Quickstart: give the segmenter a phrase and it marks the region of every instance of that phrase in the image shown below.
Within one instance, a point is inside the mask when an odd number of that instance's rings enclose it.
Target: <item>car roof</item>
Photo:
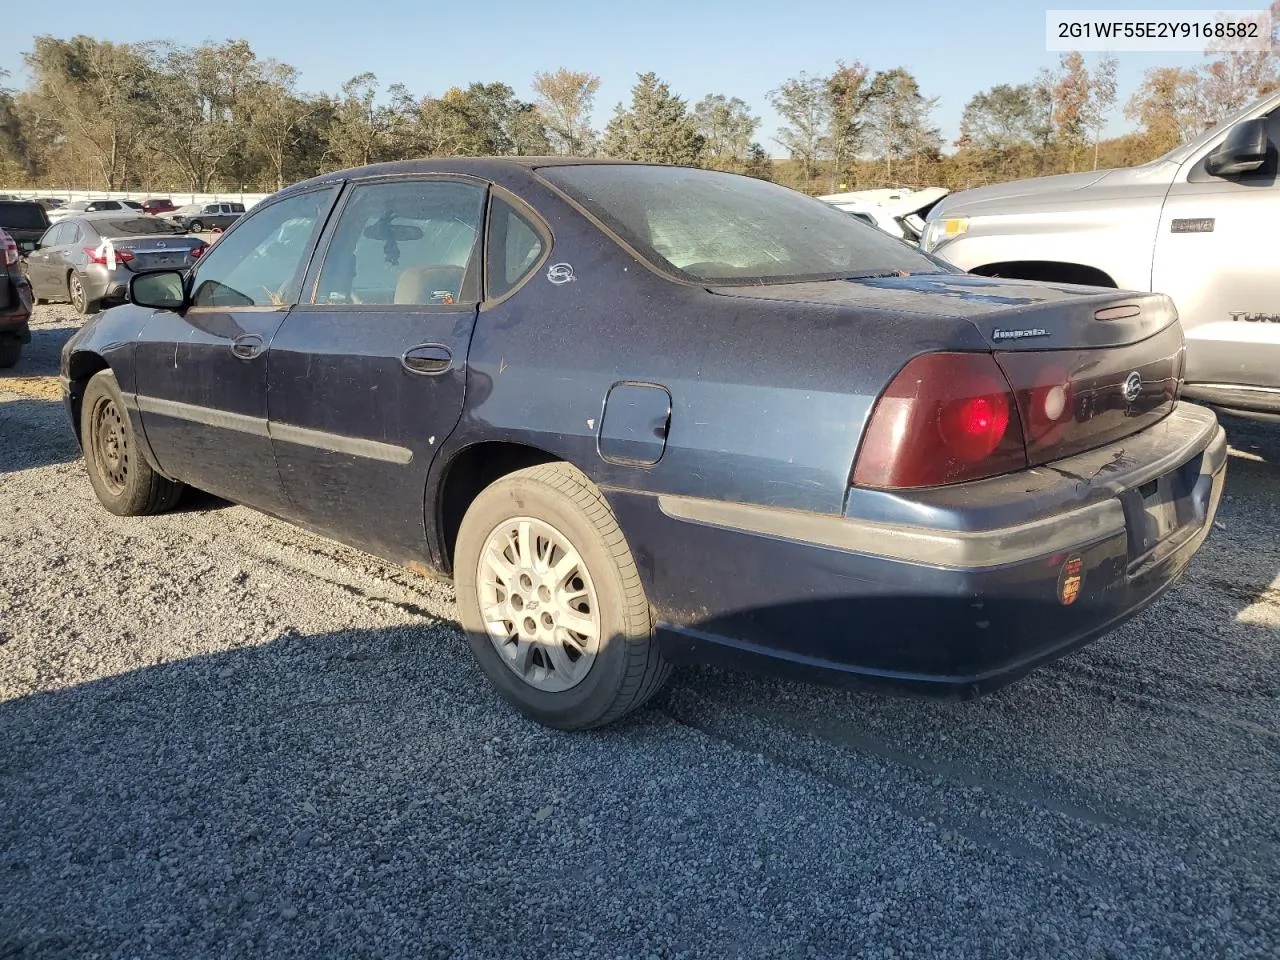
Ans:
[[[627,160],[548,156],[428,158],[388,162],[327,173],[291,186],[280,192],[281,196],[299,190],[350,179],[419,174],[451,174],[468,175],[483,179],[502,180],[505,174],[527,174],[539,168],[566,166],[652,166],[656,165]]]

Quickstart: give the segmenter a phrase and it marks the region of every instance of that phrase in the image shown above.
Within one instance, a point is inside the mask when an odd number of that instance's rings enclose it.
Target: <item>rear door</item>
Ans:
[[[228,235],[202,259],[191,280],[191,306],[184,312],[156,310],[138,338],[136,349],[136,401],[149,442],[164,473],[223,497],[286,516],[288,503],[280,484],[267,427],[267,350],[298,295],[314,243],[338,190],[334,185],[287,196],[266,206]]]
[[[1188,342],[1186,382],[1280,388],[1280,263],[1269,228],[1280,220],[1280,108],[1268,116],[1270,146],[1266,162],[1257,171],[1230,177],[1217,177],[1206,173],[1203,155],[1188,162],[1171,187],[1162,212],[1152,273],[1152,289],[1173,296]],[[1203,150],[1211,152],[1217,141]]]
[[[427,471],[436,451],[461,418],[466,377],[466,358],[479,301],[481,230],[487,185],[468,178],[417,177],[367,181],[352,185],[322,247],[325,252],[314,283],[312,302],[293,309],[273,342],[268,361],[271,434],[284,486],[303,522],[335,538],[402,561],[421,560],[424,554],[424,499]]]

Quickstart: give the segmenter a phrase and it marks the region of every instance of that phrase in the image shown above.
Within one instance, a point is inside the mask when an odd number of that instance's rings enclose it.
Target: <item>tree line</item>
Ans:
[[[940,184],[957,187],[1020,177],[1136,163],[1155,157],[1280,84],[1277,52],[1210,54],[1199,68],[1158,67],[1147,71],[1140,87],[1121,109],[1134,130],[1116,139],[1102,136],[1117,107],[1115,58],[1063,54],[1058,66],[1022,83],[1000,84],[972,95],[963,111],[959,139],[947,145],[933,119],[939,98],[926,95],[909,68],[872,71],[859,61],[837,62],[829,73],[802,73],[770,90],[767,98],[784,123],[772,140],[790,159],[772,160],[760,133],[761,120],[741,98],[711,93],[691,105],[652,72],[638,75],[628,103],[618,103],[602,131],[591,125],[600,78],[566,68],[534,75],[527,101],[505,82],[476,82],[420,97],[399,84],[383,88],[374,73],[360,73],[331,93],[300,92],[296,68],[258,55],[242,39],[187,47],[167,42],[115,43],[84,37],[37,36],[25,60],[31,80],[23,90],[6,89],[0,73],[0,184],[162,192],[270,191],[329,170],[409,157],[560,154],[700,165],[772,179],[815,193],[898,184]]]

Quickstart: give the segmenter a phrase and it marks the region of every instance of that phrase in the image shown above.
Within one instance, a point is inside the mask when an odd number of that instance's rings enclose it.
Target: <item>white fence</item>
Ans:
[[[104,199],[128,199],[140,202],[152,198],[168,198],[177,206],[199,203],[240,202],[248,208],[270,195],[263,193],[222,192],[218,193],[194,193],[159,191],[151,192],[127,192],[98,190],[48,189],[11,189],[0,187],[0,195],[7,195],[27,199],[46,197],[60,198],[68,201]]]

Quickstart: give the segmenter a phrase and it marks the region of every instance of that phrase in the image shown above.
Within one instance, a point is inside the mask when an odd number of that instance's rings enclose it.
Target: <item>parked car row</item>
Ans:
[[[178,207],[169,198],[150,198],[141,202],[125,199],[104,199],[82,200],[60,205],[47,213],[51,222],[88,213],[120,213],[135,212],[164,218],[193,232],[224,229],[245,213],[245,204],[237,202],[197,203]]]

